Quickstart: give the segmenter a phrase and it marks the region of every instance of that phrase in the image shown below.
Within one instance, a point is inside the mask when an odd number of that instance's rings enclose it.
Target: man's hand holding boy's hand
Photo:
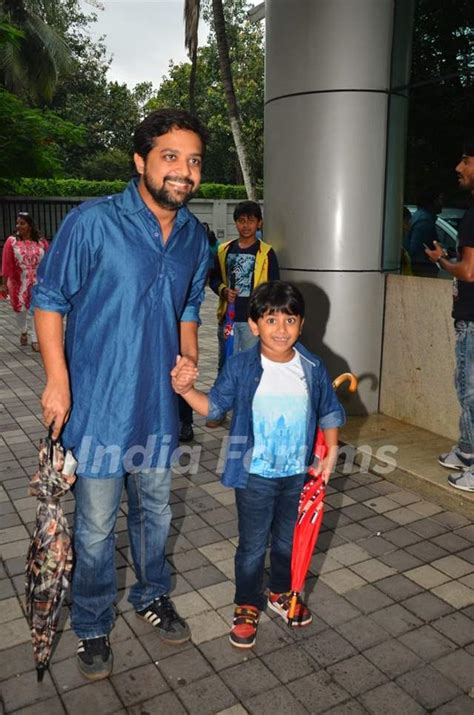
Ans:
[[[174,390],[177,394],[183,394],[192,388],[194,382],[197,378],[199,373],[195,364],[190,358],[177,355],[177,363],[170,373],[172,386]]]

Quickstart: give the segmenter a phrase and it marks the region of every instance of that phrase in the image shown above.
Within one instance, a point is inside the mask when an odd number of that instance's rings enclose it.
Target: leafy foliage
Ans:
[[[406,192],[408,201],[413,201],[418,190],[423,187],[437,185],[446,195],[446,201],[452,204],[466,200],[458,190],[454,169],[460,157],[465,130],[472,131],[474,126],[474,5],[471,0],[458,0],[454,3],[449,3],[444,0],[417,0],[413,44],[412,70],[408,135]]]
[[[0,178],[0,195],[5,196],[13,195],[43,197],[53,196],[58,197],[87,197],[102,196],[123,191],[127,182],[118,180],[110,181],[97,181],[74,179],[14,178],[10,179]],[[205,199],[246,199],[245,187],[241,185],[202,184],[199,191],[198,196]]]
[[[252,173],[256,180],[261,182],[263,178],[263,112],[264,90],[264,60],[263,31],[260,26],[251,24],[247,19],[247,3],[243,0],[228,0],[224,5],[234,84],[241,115],[244,140],[251,165]],[[209,1],[203,3],[203,16],[211,25],[207,46],[198,49],[195,91],[195,111],[210,129],[211,139],[204,165],[204,177],[206,181],[227,182],[241,182],[242,178],[232,137],[224,91],[221,81],[216,39],[212,26],[212,14]],[[147,105],[151,109],[167,106],[175,106],[187,109],[189,105],[189,83],[191,68],[189,63],[175,64],[171,61],[168,76],[164,79],[158,91]]]
[[[67,44],[63,29],[58,22],[58,11],[62,4],[52,0],[0,0],[0,15],[4,23],[14,27],[21,34],[14,37],[4,37],[0,45],[0,76],[3,86],[26,100],[36,104],[50,101],[60,74],[67,72],[73,67],[71,53]]]
[[[32,109],[28,107],[19,99],[5,90],[0,89],[0,115],[2,119],[0,126],[0,175],[6,177],[21,176],[26,174],[30,176],[54,176],[62,173],[62,155],[68,146],[79,146],[83,137],[83,129],[61,119],[49,110]]]
[[[130,153],[117,148],[113,148],[96,154],[82,162],[82,175],[85,179],[92,180],[119,180],[128,181],[134,172],[134,168]]]

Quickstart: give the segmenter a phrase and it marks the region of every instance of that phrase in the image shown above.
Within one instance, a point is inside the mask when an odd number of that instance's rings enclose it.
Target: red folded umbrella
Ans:
[[[320,529],[323,515],[323,500],[326,492],[324,483],[321,474],[317,477],[313,478],[305,485],[301,494],[297,521],[294,532],[291,566],[292,579],[291,586],[292,591],[288,615],[288,625],[292,625],[298,600],[298,595],[303,589],[307,573]]]
[[[298,510],[298,516],[294,531],[291,567],[291,597],[288,615],[288,626],[292,625],[298,600],[298,595],[303,589],[309,567],[321,526],[323,517],[323,502],[326,490],[322,475],[315,476],[316,469],[310,466],[308,473],[311,478],[304,486],[300,498]],[[326,456],[328,451],[323,431],[318,428],[314,447],[314,455],[317,467]],[[343,382],[350,381],[349,391],[354,392],[357,388],[357,378],[350,373],[344,373],[334,380],[333,386],[336,390]]]

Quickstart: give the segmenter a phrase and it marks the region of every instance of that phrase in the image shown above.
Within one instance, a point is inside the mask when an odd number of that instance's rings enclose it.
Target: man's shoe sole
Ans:
[[[288,624],[288,618],[285,612],[272,603],[270,599],[268,599],[268,607],[276,613]],[[310,615],[309,619],[301,622],[293,622],[291,626],[293,628],[304,627],[311,624],[313,619],[312,615]]]
[[[141,615],[137,612],[134,612],[136,616],[147,623],[153,628],[154,628],[158,636],[165,644],[172,645],[179,645],[183,644],[187,642],[191,639],[191,634],[190,634],[183,638],[175,639],[170,639],[165,636],[158,626],[154,626],[148,619]]]
[[[474,488],[462,486],[463,485],[454,484],[450,481],[448,479],[448,484],[455,489],[467,492],[474,493]]]
[[[447,463],[448,462],[444,462],[439,458],[437,459],[438,463],[445,468],[446,468],[458,471],[463,471],[466,469],[468,469],[468,465],[464,466],[460,466]]]
[[[113,666],[113,659],[110,666],[110,667],[107,671],[95,672],[97,673],[92,672],[88,672],[84,671],[78,662],[78,667],[79,671],[83,677],[90,681],[97,681],[102,680],[108,678],[112,674]]]

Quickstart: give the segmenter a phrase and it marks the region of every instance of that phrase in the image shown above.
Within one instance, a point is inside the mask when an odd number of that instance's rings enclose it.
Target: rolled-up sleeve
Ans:
[[[201,323],[199,315],[200,311],[200,307],[204,299],[206,282],[208,273],[209,251],[209,246],[204,229],[201,225],[198,230],[200,234],[204,237],[199,255],[197,268],[192,280],[187,299],[183,312],[180,318],[181,322],[194,322]]]
[[[65,315],[71,310],[71,299],[78,293],[85,282],[95,262],[97,247],[92,244],[94,232],[90,220],[86,222],[78,209],[74,209],[68,215],[63,222],[49,250],[41,261],[37,274],[37,282],[33,289],[32,300],[32,307]]]
[[[322,429],[337,428],[345,424],[346,420],[345,412],[338,399],[334,390],[328,373],[325,367],[320,366],[320,395],[318,425]]]

